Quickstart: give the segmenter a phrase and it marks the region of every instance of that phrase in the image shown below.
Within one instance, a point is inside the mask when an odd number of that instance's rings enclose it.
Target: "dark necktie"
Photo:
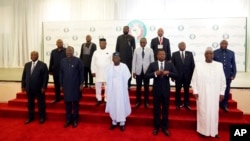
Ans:
[[[31,74],[32,74],[35,67],[35,62],[32,62],[31,70]]]
[[[162,61],[161,63],[160,70],[163,71],[164,70],[163,63]]]
[[[144,51],[144,48],[142,48],[142,57],[143,59],[145,55]]]
[[[182,50],[181,55],[182,62],[184,62],[184,58],[185,60],[184,55],[183,51]]]

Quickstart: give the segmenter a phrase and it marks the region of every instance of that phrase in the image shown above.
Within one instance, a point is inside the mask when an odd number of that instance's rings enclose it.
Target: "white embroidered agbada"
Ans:
[[[197,107],[197,132],[198,132],[206,136],[210,136],[214,137],[218,134],[219,110],[219,99],[220,95],[224,95],[224,94],[226,87],[226,82],[222,64],[218,62],[214,61],[211,63],[202,62],[204,63],[198,63],[195,68],[191,82],[191,85],[193,90],[193,94],[198,94]]]
[[[113,121],[120,122],[124,122],[126,121],[126,117],[130,115],[131,113],[131,108],[128,91],[128,80],[131,76],[131,75],[128,68],[124,63],[121,63],[117,66],[113,65],[113,64],[108,67],[106,73],[106,78],[107,90],[106,92],[107,96],[107,100],[105,112],[109,113],[110,116]]]
[[[92,57],[91,65],[91,69],[92,73],[96,73],[95,82],[106,82],[105,77],[105,70],[106,70],[108,65],[112,64],[112,54],[111,50],[110,50],[107,48],[103,49],[99,49],[95,51]]]

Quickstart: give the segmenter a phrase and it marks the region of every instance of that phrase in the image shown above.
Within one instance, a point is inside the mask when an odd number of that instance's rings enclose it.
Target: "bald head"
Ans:
[[[92,38],[91,35],[86,35],[86,41],[87,43],[91,43]]]
[[[224,40],[223,39],[220,43],[220,48],[223,49],[227,49],[228,43],[228,41]]]
[[[37,51],[32,51],[30,55],[31,55],[31,59],[34,63],[37,59],[38,60],[39,55]]]
[[[67,58],[73,57],[74,52],[74,48],[72,46],[68,46],[66,49],[66,54]]]
[[[158,36],[161,37],[163,36],[164,32],[163,28],[159,28],[157,32]]]
[[[58,39],[56,42],[56,44],[59,49],[63,48],[63,43],[62,39]]]
[[[185,42],[180,42],[178,45],[180,51],[184,51],[186,47],[186,46]]]

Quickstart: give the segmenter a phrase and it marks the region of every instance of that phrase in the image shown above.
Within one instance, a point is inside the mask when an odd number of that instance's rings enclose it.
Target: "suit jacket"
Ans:
[[[237,72],[236,64],[235,60],[235,56],[234,52],[228,49],[224,50],[220,49],[218,49],[214,51],[214,58],[213,58],[214,60],[222,63],[223,65],[223,67],[226,79],[231,79],[231,77],[235,77]]]
[[[147,47],[144,47],[144,58],[142,58],[142,47],[138,47],[140,48],[136,48],[133,55],[132,68],[132,73],[136,73],[136,75],[140,75],[143,68],[144,75],[145,74],[147,70],[150,63],[154,61],[154,54],[152,49]]]
[[[31,90],[33,91],[37,91],[37,92],[41,91],[42,88],[45,89],[47,88],[48,80],[48,69],[46,64],[40,61],[38,61],[31,75],[31,70],[32,62],[29,62],[25,64],[22,76],[22,88],[25,88],[27,92]]]
[[[171,51],[169,39],[168,39],[164,37],[163,38],[163,49],[165,50],[166,54],[166,59],[164,59],[168,61],[171,60]],[[153,49],[155,57],[155,60],[157,60],[156,54],[157,55],[158,46],[160,43],[158,37],[154,38],[151,40],[151,48]]]
[[[184,54],[185,58],[183,63],[180,55],[180,51],[177,51],[172,54],[172,62],[174,65],[177,71],[178,75],[177,79],[175,80],[180,80],[184,74],[185,79],[190,82],[191,80],[195,65],[193,56],[192,52],[188,51],[185,51],[185,56]]]
[[[86,45],[86,43],[83,43],[81,47],[80,59],[81,59],[85,67],[90,67],[92,59],[92,58],[94,51],[96,51],[97,48],[95,43],[91,43],[90,46],[91,46],[90,51],[90,57],[89,58],[85,58],[84,55],[84,48]]]
[[[162,76],[164,77],[158,76],[156,78],[155,73],[155,71],[159,70],[159,68],[158,61],[156,61],[150,64],[146,73],[146,77],[148,78],[152,78],[154,79],[153,86],[153,96],[158,96],[162,95],[166,98],[170,96],[170,86],[169,77],[174,78],[174,80],[177,76],[177,72],[173,64],[169,62],[165,61],[164,70],[166,70],[170,71],[169,75],[167,76]]]

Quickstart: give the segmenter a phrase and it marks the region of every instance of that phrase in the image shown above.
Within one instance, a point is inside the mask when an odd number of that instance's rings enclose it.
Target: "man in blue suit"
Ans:
[[[181,42],[178,44],[179,50],[179,51],[174,52],[172,55],[172,62],[174,65],[178,73],[178,76],[176,80],[172,79],[174,82],[175,80],[175,87],[176,91],[175,95],[176,109],[178,110],[183,106],[188,110],[190,110],[189,101],[189,89],[191,80],[195,65],[193,56],[192,52],[184,50],[186,49],[186,45],[185,42]],[[183,84],[184,92],[184,105],[182,105],[181,100],[181,96],[180,92],[182,87]]]
[[[228,42],[226,40],[222,40],[220,43],[220,49],[215,50],[214,53],[214,60],[222,63],[223,65],[224,72],[226,79],[226,88],[224,98],[220,103],[220,108],[224,110],[226,112],[228,112],[228,102],[230,90],[231,81],[235,79],[236,73],[237,72],[235,60],[235,56],[234,52],[228,49],[227,50]]]
[[[153,49],[155,57],[155,62],[157,59],[157,53],[158,49],[163,49],[166,53],[167,55],[165,59],[166,61],[170,61],[171,59],[171,51],[169,39],[168,39],[164,37],[163,38],[164,30],[161,28],[159,28],[157,32],[158,36],[158,37],[153,38],[151,41],[151,48]]]
[[[41,61],[38,60],[38,52],[34,51],[32,51],[31,54],[31,59],[32,61],[25,64],[22,76],[22,91],[27,93],[28,101],[28,111],[29,115],[27,121],[26,119],[25,124],[27,124],[33,121],[34,119],[35,101],[35,97],[37,97],[38,103],[39,114],[40,120],[40,124],[43,124],[45,121],[46,116],[45,107],[45,91],[47,87],[48,81],[48,69],[46,64]]]
[[[153,86],[153,102],[154,120],[154,124],[153,135],[157,135],[158,133],[159,128],[161,127],[163,132],[166,136],[170,136],[170,134],[168,130],[168,113],[169,109],[170,93],[170,84],[169,79],[170,77],[176,79],[177,75],[177,71],[172,63],[165,60],[166,56],[166,54],[164,50],[163,49],[159,49],[157,53],[157,58],[158,60],[150,64],[146,73],[146,77],[148,78],[152,78],[154,79]]]
[[[84,77],[84,73],[83,64],[81,60],[73,55],[74,53],[74,48],[70,46],[66,48],[66,55],[67,57],[61,60],[60,67],[60,80],[61,90],[63,91],[64,95],[64,99],[66,107],[66,121],[64,125],[65,128],[69,126],[72,122],[72,127],[74,128],[78,126],[79,108],[79,102],[81,94],[83,87]]]

